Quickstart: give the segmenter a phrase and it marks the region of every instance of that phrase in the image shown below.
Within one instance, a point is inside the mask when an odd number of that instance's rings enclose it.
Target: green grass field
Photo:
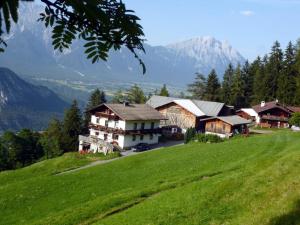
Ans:
[[[257,135],[247,138],[237,138],[220,144],[209,144],[193,143],[181,146],[167,148],[120,159],[113,162],[66,174],[54,175],[60,172],[86,164],[91,160],[74,154],[42,162],[20,170],[0,173],[0,224],[96,224],[123,225],[186,224],[191,225],[195,224],[228,225],[236,224],[249,225],[289,225],[300,224],[300,134],[284,131],[280,131],[266,135]]]

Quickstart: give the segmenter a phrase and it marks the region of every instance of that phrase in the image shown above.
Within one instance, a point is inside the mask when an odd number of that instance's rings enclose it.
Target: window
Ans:
[[[155,129],[154,128],[155,123],[153,122],[151,122],[151,129]]]
[[[99,124],[100,118],[96,118],[96,123]]]
[[[141,135],[140,138],[141,141],[143,141],[144,137],[144,135]]]
[[[119,135],[115,134],[113,134],[113,138],[114,140],[118,140]]]
[[[105,120],[105,127],[109,127],[108,126],[109,121],[107,120]]]
[[[115,128],[118,128],[119,126],[119,121],[115,121]]]
[[[150,140],[153,140],[153,134],[150,134]]]
[[[132,141],[136,141],[136,135],[133,135],[132,137]]]
[[[133,130],[137,130],[137,123],[134,123]]]
[[[141,123],[141,130],[144,130],[145,126],[145,123]]]
[[[95,132],[95,135],[98,136],[99,134],[99,132]]]
[[[211,129],[215,128],[214,127],[214,123],[211,123]]]
[[[226,126],[227,125],[223,124],[223,132],[225,132]]]
[[[104,140],[107,140],[108,138],[108,134],[104,134]]]

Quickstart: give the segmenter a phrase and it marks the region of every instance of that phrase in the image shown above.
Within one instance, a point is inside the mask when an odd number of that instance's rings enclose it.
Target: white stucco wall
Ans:
[[[125,148],[132,147],[140,143],[146,143],[151,145],[152,144],[157,144],[158,142],[159,134],[153,134],[153,138],[154,139],[150,140],[150,134],[147,134],[146,136],[145,134],[143,140],[140,140],[140,135],[136,135],[136,140],[134,141],[132,140],[133,136],[134,135],[126,135],[124,138],[124,143],[122,148]]]

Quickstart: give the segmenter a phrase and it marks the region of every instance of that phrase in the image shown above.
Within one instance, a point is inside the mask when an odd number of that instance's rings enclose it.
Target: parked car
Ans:
[[[149,144],[145,143],[142,143],[138,144],[131,149],[135,152],[141,152],[149,150],[150,148]]]

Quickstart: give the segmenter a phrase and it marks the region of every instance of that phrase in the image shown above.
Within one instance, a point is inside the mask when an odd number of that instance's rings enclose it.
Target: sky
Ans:
[[[127,8],[135,10],[137,16],[141,18],[140,22],[144,29],[146,39],[148,44],[155,45],[164,45],[196,37],[205,36],[212,36],[219,40],[226,40],[246,58],[251,61],[259,55],[263,55],[270,52],[271,47],[275,40],[279,41],[284,49],[289,41],[295,42],[300,36],[300,0],[175,0],[123,0]]]

